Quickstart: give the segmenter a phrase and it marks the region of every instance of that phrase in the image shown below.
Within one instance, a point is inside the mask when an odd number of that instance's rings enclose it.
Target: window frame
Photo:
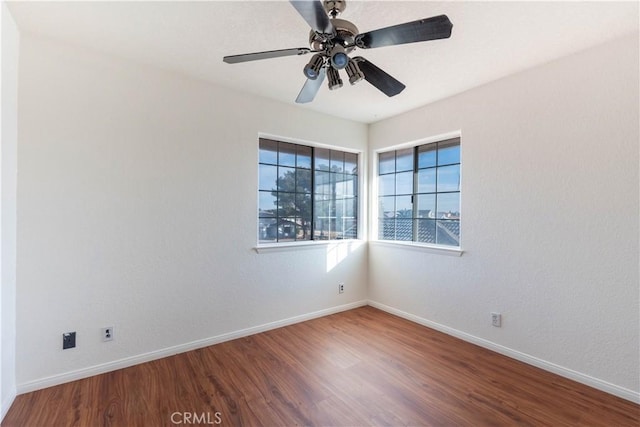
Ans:
[[[256,244],[253,249],[259,253],[264,251],[311,248],[344,243],[350,245],[356,242],[362,242],[363,237],[366,233],[367,218],[363,216],[366,193],[363,189],[365,173],[364,151],[335,145],[327,144],[259,132],[256,142],[256,166],[257,178],[256,192],[257,202],[255,214],[256,224],[255,234]],[[313,239],[315,223],[314,219],[316,188],[312,185],[311,199],[313,204],[310,230],[311,238],[307,240],[261,242],[259,235],[260,227],[260,218],[258,214],[260,205],[260,150],[260,139],[266,139],[279,142],[304,146],[312,149],[311,173],[312,177],[311,183],[315,183],[315,149],[328,149],[357,155],[357,188],[355,196],[357,226],[356,237],[340,239]]]
[[[463,199],[462,189],[463,173],[462,132],[458,130],[421,139],[402,143],[377,149],[373,151],[372,168],[370,223],[370,241],[376,245],[399,247],[433,253],[456,256],[460,256],[464,253],[463,248],[462,232],[460,235],[458,246],[454,246],[416,241],[388,240],[379,238],[379,200],[380,194],[379,169],[379,158],[380,154],[388,153],[408,149],[412,149],[414,154],[413,160],[414,164],[413,173],[414,173],[412,195],[413,200],[419,194],[416,182],[417,178],[416,173],[416,164],[418,160],[415,154],[415,150],[420,146],[441,142],[453,139],[458,139],[460,148],[460,161],[459,165],[460,181],[459,201],[460,205],[460,212],[459,223],[462,227],[463,219],[463,208],[462,210]],[[415,202],[412,206],[415,210]]]

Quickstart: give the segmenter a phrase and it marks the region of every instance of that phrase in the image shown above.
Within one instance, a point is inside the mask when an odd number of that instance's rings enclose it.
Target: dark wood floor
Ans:
[[[640,406],[369,307],[364,307],[125,369],[18,396],[1,425],[9,426],[168,426],[179,423],[183,425],[274,426],[314,425],[340,426],[389,425],[477,426],[517,425],[586,426],[640,426]]]

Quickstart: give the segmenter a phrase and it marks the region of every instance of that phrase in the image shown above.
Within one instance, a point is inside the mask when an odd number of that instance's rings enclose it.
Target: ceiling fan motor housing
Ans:
[[[319,34],[312,30],[309,37],[309,43],[312,50],[319,51],[329,51],[334,45],[338,44],[344,47],[346,53],[350,53],[355,47],[355,37],[359,32],[356,26],[349,21],[336,18],[331,20],[331,22],[335,29],[336,35],[330,39],[327,39],[325,35]]]

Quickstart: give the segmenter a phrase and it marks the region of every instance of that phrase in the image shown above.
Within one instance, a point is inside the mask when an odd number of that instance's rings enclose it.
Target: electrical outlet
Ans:
[[[344,292],[344,284],[343,282],[339,282],[338,287],[339,294],[345,293]]]
[[[114,328],[112,327],[104,327],[106,328],[102,328],[102,341],[110,341],[114,339]]]
[[[497,327],[501,327],[502,325],[502,321],[501,314],[496,312],[492,312],[491,315],[492,326]]]
[[[67,333],[63,333],[63,350],[72,348],[76,347],[76,332],[69,332]]]

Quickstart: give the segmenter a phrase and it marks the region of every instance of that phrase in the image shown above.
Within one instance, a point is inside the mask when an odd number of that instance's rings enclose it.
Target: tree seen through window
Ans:
[[[264,243],[309,240],[325,240],[357,238],[357,154],[330,149],[304,146],[261,138],[259,152],[259,242]]]

